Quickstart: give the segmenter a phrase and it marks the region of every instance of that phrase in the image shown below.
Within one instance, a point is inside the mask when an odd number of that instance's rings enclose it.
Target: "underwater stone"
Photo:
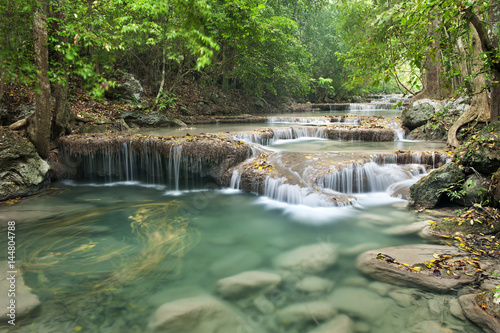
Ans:
[[[275,258],[274,263],[275,267],[283,269],[297,271],[305,273],[317,273],[322,272],[335,265],[338,257],[338,250],[337,245],[330,243],[320,243],[312,245],[302,246],[282,254]]]
[[[166,332],[185,333],[214,333],[226,331],[229,332],[236,332],[240,324],[243,320],[239,315],[222,302],[210,296],[206,295],[197,297],[181,299],[164,304],[157,309],[148,323],[148,331],[154,333]]]
[[[458,299],[453,298],[449,300],[449,309],[451,314],[455,317],[461,320],[465,320],[466,319],[463,312],[459,302]]]
[[[415,222],[411,224],[407,225],[395,226],[387,229],[382,232],[387,235],[398,236],[404,236],[414,234],[421,232],[424,228],[431,225],[432,224],[428,221],[422,221],[418,222]]]
[[[266,293],[271,291],[277,287],[281,283],[282,279],[279,275],[272,273],[257,271],[248,271],[219,280],[216,287],[217,293],[224,298],[231,298],[231,299],[244,297],[251,293]]]
[[[392,299],[401,307],[402,307],[406,308],[411,306],[413,297],[411,295],[395,291],[391,291],[393,292],[389,292],[388,296]]]
[[[314,276],[307,276],[299,282],[295,286],[297,290],[308,293],[322,293],[331,291],[334,285],[334,282],[320,277]]]
[[[366,320],[370,322],[383,319],[387,311],[394,303],[393,301],[387,298],[382,298],[377,294],[365,288],[351,287],[335,289],[334,292],[328,296],[328,301],[339,311],[348,315],[358,317]]]
[[[255,252],[250,251],[246,250],[242,250],[228,255],[212,263],[209,269],[210,273],[214,276],[222,277],[229,276],[256,268],[262,261],[262,257]]]
[[[282,323],[286,325],[293,324],[300,326],[306,325],[308,322],[319,321],[324,321],[333,318],[337,314],[337,310],[329,303],[324,301],[314,301],[316,302],[301,303],[288,306],[280,311],[277,315],[277,319]]]
[[[410,332],[415,333],[449,333],[451,330],[447,327],[443,327],[438,323],[434,321],[428,320],[420,322],[414,326]]]
[[[349,317],[345,315],[337,315],[334,319],[327,322],[308,332],[309,333],[354,333],[355,329],[353,321]]]
[[[37,295],[33,294],[28,286],[25,285],[22,274],[17,268],[17,274],[15,274],[15,297],[11,298],[7,297],[7,292],[12,281],[7,279],[11,276],[6,272],[9,271],[7,261],[0,261],[0,291],[5,292],[0,299],[0,320],[5,321],[13,319],[8,317],[9,311],[8,306],[10,306],[10,300],[15,299],[15,318],[19,318],[27,315],[36,309],[41,304]]]

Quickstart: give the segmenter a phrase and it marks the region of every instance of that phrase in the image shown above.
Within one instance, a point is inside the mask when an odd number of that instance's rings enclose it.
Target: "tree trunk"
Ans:
[[[434,19],[429,26],[429,38],[434,38],[434,40],[431,44],[426,60],[425,66],[424,87],[422,91],[413,97],[412,102],[417,100],[426,98],[433,99],[440,99],[446,96],[443,94],[440,80],[441,72],[441,63],[440,40],[440,33],[435,31],[439,23],[438,19]]]
[[[37,93],[35,97],[36,106],[35,107],[34,120],[30,125],[29,132],[31,140],[34,144],[39,153],[42,158],[47,158],[49,154],[50,133],[51,121],[51,109],[52,109],[50,85],[48,75],[48,57],[47,34],[47,22],[48,0],[39,0],[38,5],[34,10],[33,30],[34,46],[34,61],[37,71]]]
[[[480,122],[488,121],[490,116],[490,109],[487,91],[484,91],[483,88],[486,83],[486,79],[484,73],[482,72],[483,68],[482,61],[479,55],[483,52],[479,35],[474,27],[472,27],[473,39],[473,73],[477,73],[474,79],[473,87],[475,95],[474,93],[469,109],[459,117],[451,127],[448,133],[448,144],[454,147],[458,147],[459,143],[457,137],[457,131],[464,125],[473,121],[482,121]]]
[[[68,77],[68,66],[64,56],[61,51],[56,51],[55,55],[61,70],[60,78],[58,80],[54,85],[54,96],[55,100],[54,109],[54,115],[52,121],[52,138],[55,139],[63,135],[69,134],[71,130],[73,119],[72,113],[68,103],[68,90],[69,86]],[[63,29],[61,25],[66,22],[66,14],[63,8],[63,0],[61,1],[57,1],[53,15],[56,18],[55,23],[52,28],[55,31],[60,31]],[[63,36],[61,42],[68,44],[68,38]]]
[[[497,67],[493,72],[493,86],[491,92],[491,106],[490,115],[491,121],[495,121],[499,120],[500,112],[500,84],[497,82],[500,82],[500,71]],[[490,15],[489,30],[491,34],[490,38],[492,42],[492,46],[496,49],[498,54],[499,48],[499,41],[498,30],[496,30],[497,34],[494,33],[495,27],[499,27],[500,23],[500,2],[497,0],[490,0],[491,7],[490,8]],[[500,56],[499,54],[496,58],[497,64]]]

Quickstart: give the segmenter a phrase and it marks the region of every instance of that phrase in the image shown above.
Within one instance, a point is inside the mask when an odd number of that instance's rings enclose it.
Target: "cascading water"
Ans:
[[[375,192],[382,192],[387,190],[390,185],[412,179],[416,180],[425,174],[425,168],[418,166],[400,166],[395,164],[379,165],[373,162],[362,164],[354,163],[339,171],[330,173],[318,179],[318,185],[324,188],[328,188],[340,192],[349,194]]]
[[[241,175],[238,170],[233,170],[232,176],[230,182],[230,186],[228,186],[232,189],[240,189],[241,187]]]
[[[349,205],[351,202],[344,200],[337,200],[336,195],[342,196],[342,194],[329,191],[320,192],[319,189],[313,189],[290,184],[287,183],[287,179],[283,177],[279,178],[267,177],[264,183],[264,196],[275,200],[293,205],[303,205],[311,207],[333,207]]]
[[[67,137],[61,141],[60,158],[65,163],[68,174],[71,178],[86,178],[92,180],[103,180],[108,182],[123,181],[143,181],[149,184],[168,185],[170,189],[178,190],[182,187],[187,187],[197,184],[208,176],[217,182],[227,169],[247,159],[252,150],[249,146],[224,138],[197,139],[168,139],[159,137],[133,136],[116,136],[111,139],[106,137],[93,137],[89,139],[85,137]]]
[[[360,119],[352,117],[342,117],[338,117],[322,118],[304,118],[282,117],[269,117],[267,122],[271,124],[286,124],[307,125],[311,126],[312,125],[320,126],[331,125],[338,125],[355,126],[360,124]]]

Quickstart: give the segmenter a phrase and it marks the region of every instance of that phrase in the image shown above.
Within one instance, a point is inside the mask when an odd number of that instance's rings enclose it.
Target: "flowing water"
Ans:
[[[219,279],[250,270],[277,271],[275,260],[280,254],[304,245],[334,243],[339,251],[339,260],[335,266],[315,275],[332,282],[333,287],[319,294],[300,291],[295,285],[305,274],[289,277],[267,299],[267,311],[256,305],[262,296],[251,295],[243,301],[228,302],[240,315],[243,321],[230,332],[308,332],[320,324],[316,319],[299,324],[285,323],[278,321],[279,313],[293,304],[326,299],[355,322],[355,331],[377,333],[423,332],[422,323],[445,327],[434,332],[482,332],[469,322],[451,315],[446,303],[456,295],[436,294],[415,289],[392,286],[371,280],[361,275],[355,265],[357,255],[370,249],[427,242],[415,235],[396,236],[391,229],[424,219],[406,208],[406,201],[391,197],[389,187],[405,179],[415,180],[425,174],[425,169],[417,167],[410,173],[395,165],[383,166],[373,162],[344,171],[351,178],[388,173],[397,180],[385,182],[388,177],[368,176],[375,183],[363,190],[354,180],[347,185],[333,176],[323,179],[323,186],[356,195],[355,204],[342,207],[323,207],[307,201],[316,200],[314,196],[306,196],[308,200],[282,200],[275,180],[267,183],[267,196],[258,196],[238,190],[238,178],[236,172],[230,188],[220,187],[208,178],[199,177],[187,183],[179,180],[182,164],[175,165],[182,155],[180,148],[169,169],[174,171],[168,179],[154,184],[145,177],[142,182],[133,177],[133,159],[121,159],[128,181],[100,178],[58,182],[46,193],[0,209],[4,218],[17,221],[17,241],[18,263],[23,273],[24,281],[40,299],[42,305],[37,312],[19,321],[21,325],[16,330],[0,325],[0,332],[144,332],[152,315],[160,305],[171,301],[204,294],[215,294],[216,284]],[[365,153],[402,149],[395,143],[341,142],[315,139],[274,142],[270,148],[291,152],[332,151],[347,153],[353,151]],[[416,150],[442,148],[442,143],[400,142]],[[6,244],[0,244],[0,256],[6,256]],[[403,178],[396,177],[399,172],[406,172]],[[224,125],[225,129],[234,129],[234,125]]]

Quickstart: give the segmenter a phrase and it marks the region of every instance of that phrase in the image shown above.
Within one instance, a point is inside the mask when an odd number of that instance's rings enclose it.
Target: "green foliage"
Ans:
[[[161,113],[165,113],[169,110],[171,109],[175,109],[177,107],[177,103],[176,102],[178,99],[175,94],[172,93],[167,91],[163,91],[160,95],[157,100],[157,108]]]
[[[463,179],[455,183],[452,183],[446,188],[438,190],[437,195],[446,194],[451,201],[455,200],[459,200],[463,198],[466,194],[467,190],[463,188],[463,184],[464,180]]]

